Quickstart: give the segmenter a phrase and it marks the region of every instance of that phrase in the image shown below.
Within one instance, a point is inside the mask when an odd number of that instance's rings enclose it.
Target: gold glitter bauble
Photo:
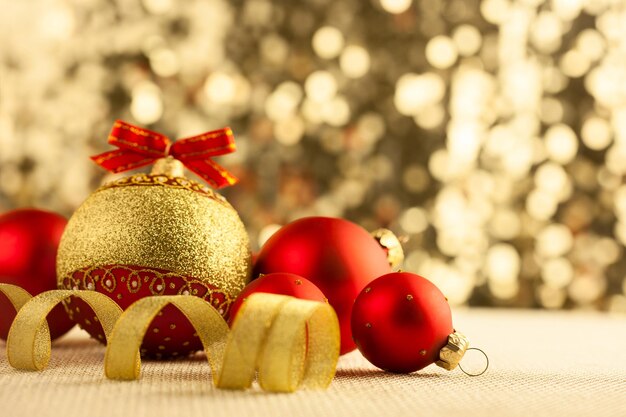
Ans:
[[[251,257],[247,232],[236,211],[223,197],[199,183],[181,176],[170,164],[157,164],[152,174],[133,175],[102,186],[86,199],[70,219],[60,242],[57,260],[58,283],[60,288],[95,290],[110,295],[123,309],[139,298],[152,295],[189,294],[204,298],[227,317],[230,304],[247,283],[250,275]],[[97,338],[104,339],[98,325],[77,308],[70,307],[71,313],[81,326]],[[162,354],[181,352],[160,344],[161,338],[176,339],[177,334],[166,336],[162,330],[153,350],[148,345],[147,352],[160,349]],[[169,322],[164,327],[177,327]],[[195,342],[187,340],[187,346]]]

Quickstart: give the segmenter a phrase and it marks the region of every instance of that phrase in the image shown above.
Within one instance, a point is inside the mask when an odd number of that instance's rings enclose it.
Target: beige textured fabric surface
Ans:
[[[244,392],[220,391],[211,385],[209,366],[203,357],[168,363],[145,362],[141,381],[119,382],[106,380],[103,374],[104,348],[76,330],[54,344],[50,367],[41,373],[21,372],[12,369],[7,363],[4,343],[0,341],[0,417],[38,416],[86,417],[235,416],[352,416],[356,417],[377,416],[533,416],[626,416],[626,316],[615,317],[594,313],[562,313],[472,309],[455,312],[455,327],[469,336],[473,345],[484,349],[490,355],[491,367],[484,376],[473,378],[467,377],[458,370],[447,372],[433,365],[412,375],[396,375],[382,372],[367,363],[357,351],[342,357],[334,382],[327,391],[302,391],[292,394],[269,394],[256,389]]]

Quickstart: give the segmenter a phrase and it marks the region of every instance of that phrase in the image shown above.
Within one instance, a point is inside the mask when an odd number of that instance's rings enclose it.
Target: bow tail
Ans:
[[[90,157],[94,162],[111,172],[117,173],[141,167],[149,164],[155,161],[155,158],[141,154],[120,149],[111,151]]]
[[[225,169],[210,159],[194,160],[183,159],[182,161],[188,169],[198,175],[206,181],[213,187],[217,189],[232,185],[238,182],[237,178],[231,174]]]

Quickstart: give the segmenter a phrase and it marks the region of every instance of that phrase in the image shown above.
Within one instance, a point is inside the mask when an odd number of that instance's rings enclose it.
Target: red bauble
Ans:
[[[355,302],[352,314],[352,334],[359,350],[371,363],[384,370],[401,373],[409,373],[423,368],[439,359],[439,352],[447,343],[448,336],[453,332],[451,313],[447,299],[433,283],[418,275],[405,272],[398,272],[385,275],[373,281],[360,293]]]
[[[56,268],[56,255],[59,242],[67,221],[60,215],[50,212],[34,209],[19,209],[0,215],[0,282],[20,286],[34,296],[45,291],[57,289]],[[57,338],[66,333],[74,325],[61,305],[54,308],[47,318],[52,338]],[[6,296],[0,293],[0,339],[6,339],[16,312]]]
[[[284,226],[267,241],[260,252],[254,267],[253,276],[278,272],[288,272],[303,276],[312,282],[325,294],[338,316],[341,329],[341,355],[354,350],[356,346],[352,340],[350,325],[350,319],[354,300],[361,290],[373,279],[391,271],[385,252],[371,235],[363,228],[346,220],[335,218],[311,217],[298,220]]]
[[[255,293],[268,293],[292,296],[301,299],[325,302],[328,302],[322,291],[310,281],[298,275],[289,273],[272,273],[258,278],[247,285],[240,294],[231,306],[230,317],[231,325],[240,307],[246,298]]]

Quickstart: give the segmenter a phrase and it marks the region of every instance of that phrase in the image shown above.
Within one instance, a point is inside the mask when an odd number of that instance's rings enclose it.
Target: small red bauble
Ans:
[[[46,291],[57,289],[56,268],[56,258],[59,242],[67,221],[64,217],[54,213],[36,209],[19,209],[0,215],[0,282],[20,286],[34,296]],[[61,304],[54,308],[47,318],[52,338],[58,338],[74,326]],[[6,339],[11,325],[16,313],[12,305],[4,295],[0,293],[0,339]]]
[[[427,279],[415,274],[404,272],[397,272],[385,275],[373,281],[360,293],[355,302],[352,314],[352,333],[357,346],[365,358],[377,367],[392,372],[409,373],[423,368],[439,359],[439,352],[447,343],[448,337],[453,331],[450,307],[445,297],[437,287]]]
[[[366,230],[355,224],[339,218],[310,217],[298,220],[284,226],[267,241],[260,252],[254,267],[253,276],[278,272],[288,272],[306,277],[324,293],[337,313],[341,329],[341,355],[355,349],[350,328],[350,319],[354,300],[361,290],[376,277],[392,272],[384,250]]]
[[[298,275],[289,273],[272,273],[258,278],[247,285],[236,299],[231,306],[230,317],[231,325],[240,307],[246,298],[255,293],[268,293],[292,296],[301,299],[323,302],[328,302],[321,290],[310,281]]]

